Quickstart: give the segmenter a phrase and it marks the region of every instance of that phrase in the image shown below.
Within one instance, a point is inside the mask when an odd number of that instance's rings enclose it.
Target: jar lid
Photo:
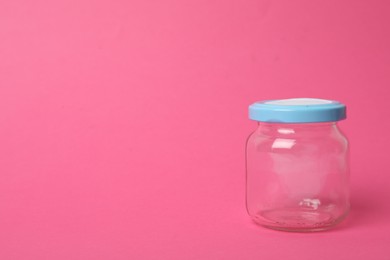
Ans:
[[[269,100],[256,102],[249,106],[249,118],[256,121],[280,123],[299,123],[322,122],[329,122],[342,120],[346,118],[346,106],[338,101],[310,98],[293,98],[291,99]]]

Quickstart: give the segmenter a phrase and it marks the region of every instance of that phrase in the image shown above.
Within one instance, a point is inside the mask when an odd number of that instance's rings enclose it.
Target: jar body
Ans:
[[[246,148],[247,180],[246,187],[246,200],[248,213],[255,222],[267,227],[289,231],[317,231],[327,229],[337,224],[347,215],[349,208],[349,188],[348,141],[339,129],[336,122],[295,124],[277,123],[266,123],[260,122],[257,129],[248,138]]]

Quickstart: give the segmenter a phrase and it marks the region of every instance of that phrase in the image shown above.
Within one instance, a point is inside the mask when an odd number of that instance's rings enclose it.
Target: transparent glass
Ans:
[[[324,230],[332,227],[344,219],[349,210],[349,192],[348,141],[339,129],[336,122],[299,124],[266,123],[260,122],[256,130],[248,138],[246,147],[247,185],[246,201],[248,213],[255,222],[263,226],[279,230],[308,232]]]

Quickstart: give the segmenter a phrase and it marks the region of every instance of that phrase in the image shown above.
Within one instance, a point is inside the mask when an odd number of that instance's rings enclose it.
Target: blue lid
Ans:
[[[340,121],[346,118],[346,106],[340,102],[329,100],[310,98],[291,98],[293,99],[268,100],[256,102],[249,106],[249,118],[253,120],[264,122],[285,123],[299,123],[322,122]]]

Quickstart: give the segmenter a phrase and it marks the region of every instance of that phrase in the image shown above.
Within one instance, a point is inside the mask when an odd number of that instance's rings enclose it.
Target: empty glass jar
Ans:
[[[248,213],[255,222],[266,227],[280,230],[293,231],[317,231],[327,229],[337,224],[347,215],[349,208],[349,200],[348,181],[349,177],[348,156],[348,141],[338,127],[337,122],[346,118],[346,106],[336,101],[306,98],[297,98],[295,99],[272,100],[253,103],[249,108],[249,118],[258,122],[258,127],[248,138],[246,147],[247,185],[246,201]]]

